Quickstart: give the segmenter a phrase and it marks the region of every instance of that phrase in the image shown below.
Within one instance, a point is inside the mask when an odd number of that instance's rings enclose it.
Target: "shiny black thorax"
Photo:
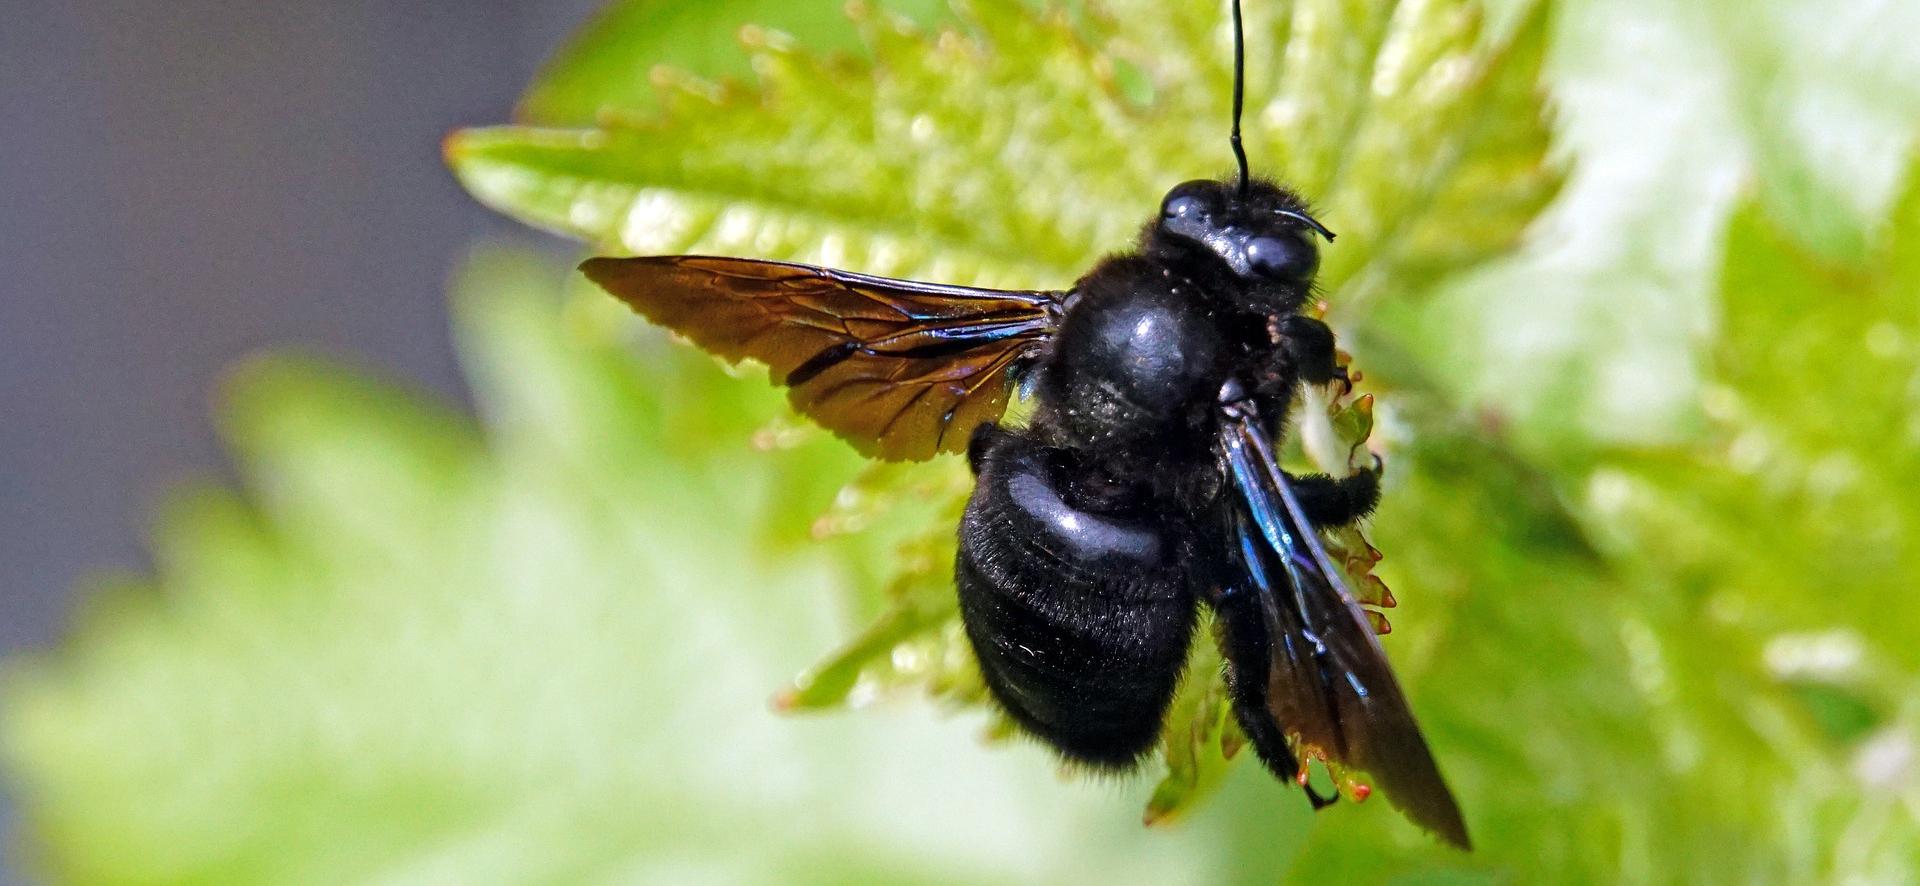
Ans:
[[[956,574],[963,620],[988,685],[1015,721],[1075,761],[1099,767],[1125,767],[1153,748],[1186,659],[1198,605],[1220,599],[1225,584],[1220,471],[1213,459],[1220,392],[1229,379],[1261,401],[1264,414],[1283,415],[1301,380],[1324,381],[1333,376],[1333,338],[1325,326],[1298,314],[1312,280],[1312,248],[1303,231],[1274,210],[1300,210],[1297,198],[1269,184],[1242,198],[1221,183],[1201,182],[1176,187],[1142,237],[1141,250],[1107,259],[1077,283],[1053,340],[1032,370],[1033,418],[1023,427],[982,427],[968,453],[978,480],[962,521]]]

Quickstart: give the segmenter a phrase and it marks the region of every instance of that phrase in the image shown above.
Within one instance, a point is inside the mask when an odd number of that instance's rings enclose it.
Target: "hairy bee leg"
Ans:
[[[1337,379],[1346,383],[1348,372],[1337,364],[1334,332],[1322,321],[1302,315],[1295,314],[1283,317],[1273,323],[1272,332],[1284,357],[1301,380],[1313,384],[1326,384]]]
[[[1377,506],[1380,496],[1380,470],[1377,458],[1374,469],[1355,473],[1343,478],[1335,478],[1322,474],[1288,475],[1288,480],[1309,522],[1319,529],[1329,529],[1347,525],[1369,514]]]
[[[1234,715],[1261,762],[1282,783],[1297,783],[1316,812],[1338,801],[1338,792],[1324,796],[1300,775],[1306,771],[1285,734],[1267,710],[1268,679],[1274,656],[1255,594],[1244,588],[1235,590],[1230,587],[1209,599],[1217,616],[1216,626],[1224,660],[1223,668]]]

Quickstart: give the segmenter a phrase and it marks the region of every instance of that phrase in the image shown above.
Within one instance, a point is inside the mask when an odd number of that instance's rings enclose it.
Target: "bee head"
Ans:
[[[1200,179],[1179,184],[1164,197],[1158,219],[1148,226],[1143,244],[1148,254],[1165,261],[1216,263],[1215,272],[1223,271],[1247,288],[1287,296],[1295,305],[1304,300],[1318,266],[1317,236],[1333,241],[1334,234],[1310,215],[1300,197],[1272,183],[1254,179],[1244,184]]]
[[[1143,233],[1142,251],[1170,270],[1176,268],[1232,291],[1222,295],[1241,295],[1251,308],[1267,313],[1290,313],[1306,301],[1319,261],[1314,234],[1331,242],[1335,235],[1310,214],[1304,201],[1290,190],[1251,176],[1241,132],[1245,85],[1245,45],[1240,0],[1232,0],[1233,50],[1232,114],[1229,142],[1236,160],[1238,177],[1230,181],[1194,180],[1177,185],[1163,198],[1160,215]]]

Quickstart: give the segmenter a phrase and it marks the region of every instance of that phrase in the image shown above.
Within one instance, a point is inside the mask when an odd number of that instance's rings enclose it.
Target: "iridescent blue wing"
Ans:
[[[1239,712],[1254,742],[1284,740],[1288,746],[1259,748],[1267,761],[1317,758],[1370,775],[1375,789],[1417,824],[1463,849],[1470,846],[1463,818],[1436,765],[1369,621],[1307,520],[1275,457],[1272,440],[1250,404],[1223,406],[1217,455],[1230,482],[1229,553],[1237,582],[1226,593],[1250,595],[1229,610],[1255,623],[1223,626],[1233,637],[1228,660],[1266,678],[1235,692],[1235,704],[1259,709]]]
[[[889,460],[923,460],[943,451],[963,452],[974,427],[997,420],[1007,405],[1013,371],[1036,355],[1058,324],[1064,292],[1005,291],[892,279],[802,264],[707,256],[592,258],[580,267],[590,279],[654,322],[678,332],[705,349],[731,361],[751,358],[768,365],[774,382],[787,385],[792,405],[866,454]]]

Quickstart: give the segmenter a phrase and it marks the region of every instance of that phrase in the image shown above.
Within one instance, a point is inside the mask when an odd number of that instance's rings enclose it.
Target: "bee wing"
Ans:
[[[1231,485],[1231,554],[1241,586],[1232,591],[1254,595],[1243,611],[1258,624],[1237,626],[1243,657],[1248,636],[1265,646],[1265,661],[1235,661],[1235,665],[1266,676],[1250,693],[1236,694],[1236,705],[1258,697],[1261,710],[1241,714],[1259,718],[1276,728],[1247,730],[1255,741],[1291,740],[1291,747],[1261,749],[1269,760],[1293,760],[1314,756],[1367,773],[1388,801],[1417,824],[1462,849],[1471,848],[1463,818],[1438,769],[1371,626],[1310,525],[1275,458],[1270,437],[1250,409],[1225,406],[1217,451]]]
[[[592,258],[580,268],[592,280],[643,315],[731,361],[751,358],[769,365],[773,379],[788,386],[792,405],[866,454],[889,460],[920,460],[944,451],[963,451],[975,426],[996,421],[1007,406],[1013,371],[1035,356],[1058,324],[1064,292],[1005,291],[892,279],[792,263],[703,256]]]

